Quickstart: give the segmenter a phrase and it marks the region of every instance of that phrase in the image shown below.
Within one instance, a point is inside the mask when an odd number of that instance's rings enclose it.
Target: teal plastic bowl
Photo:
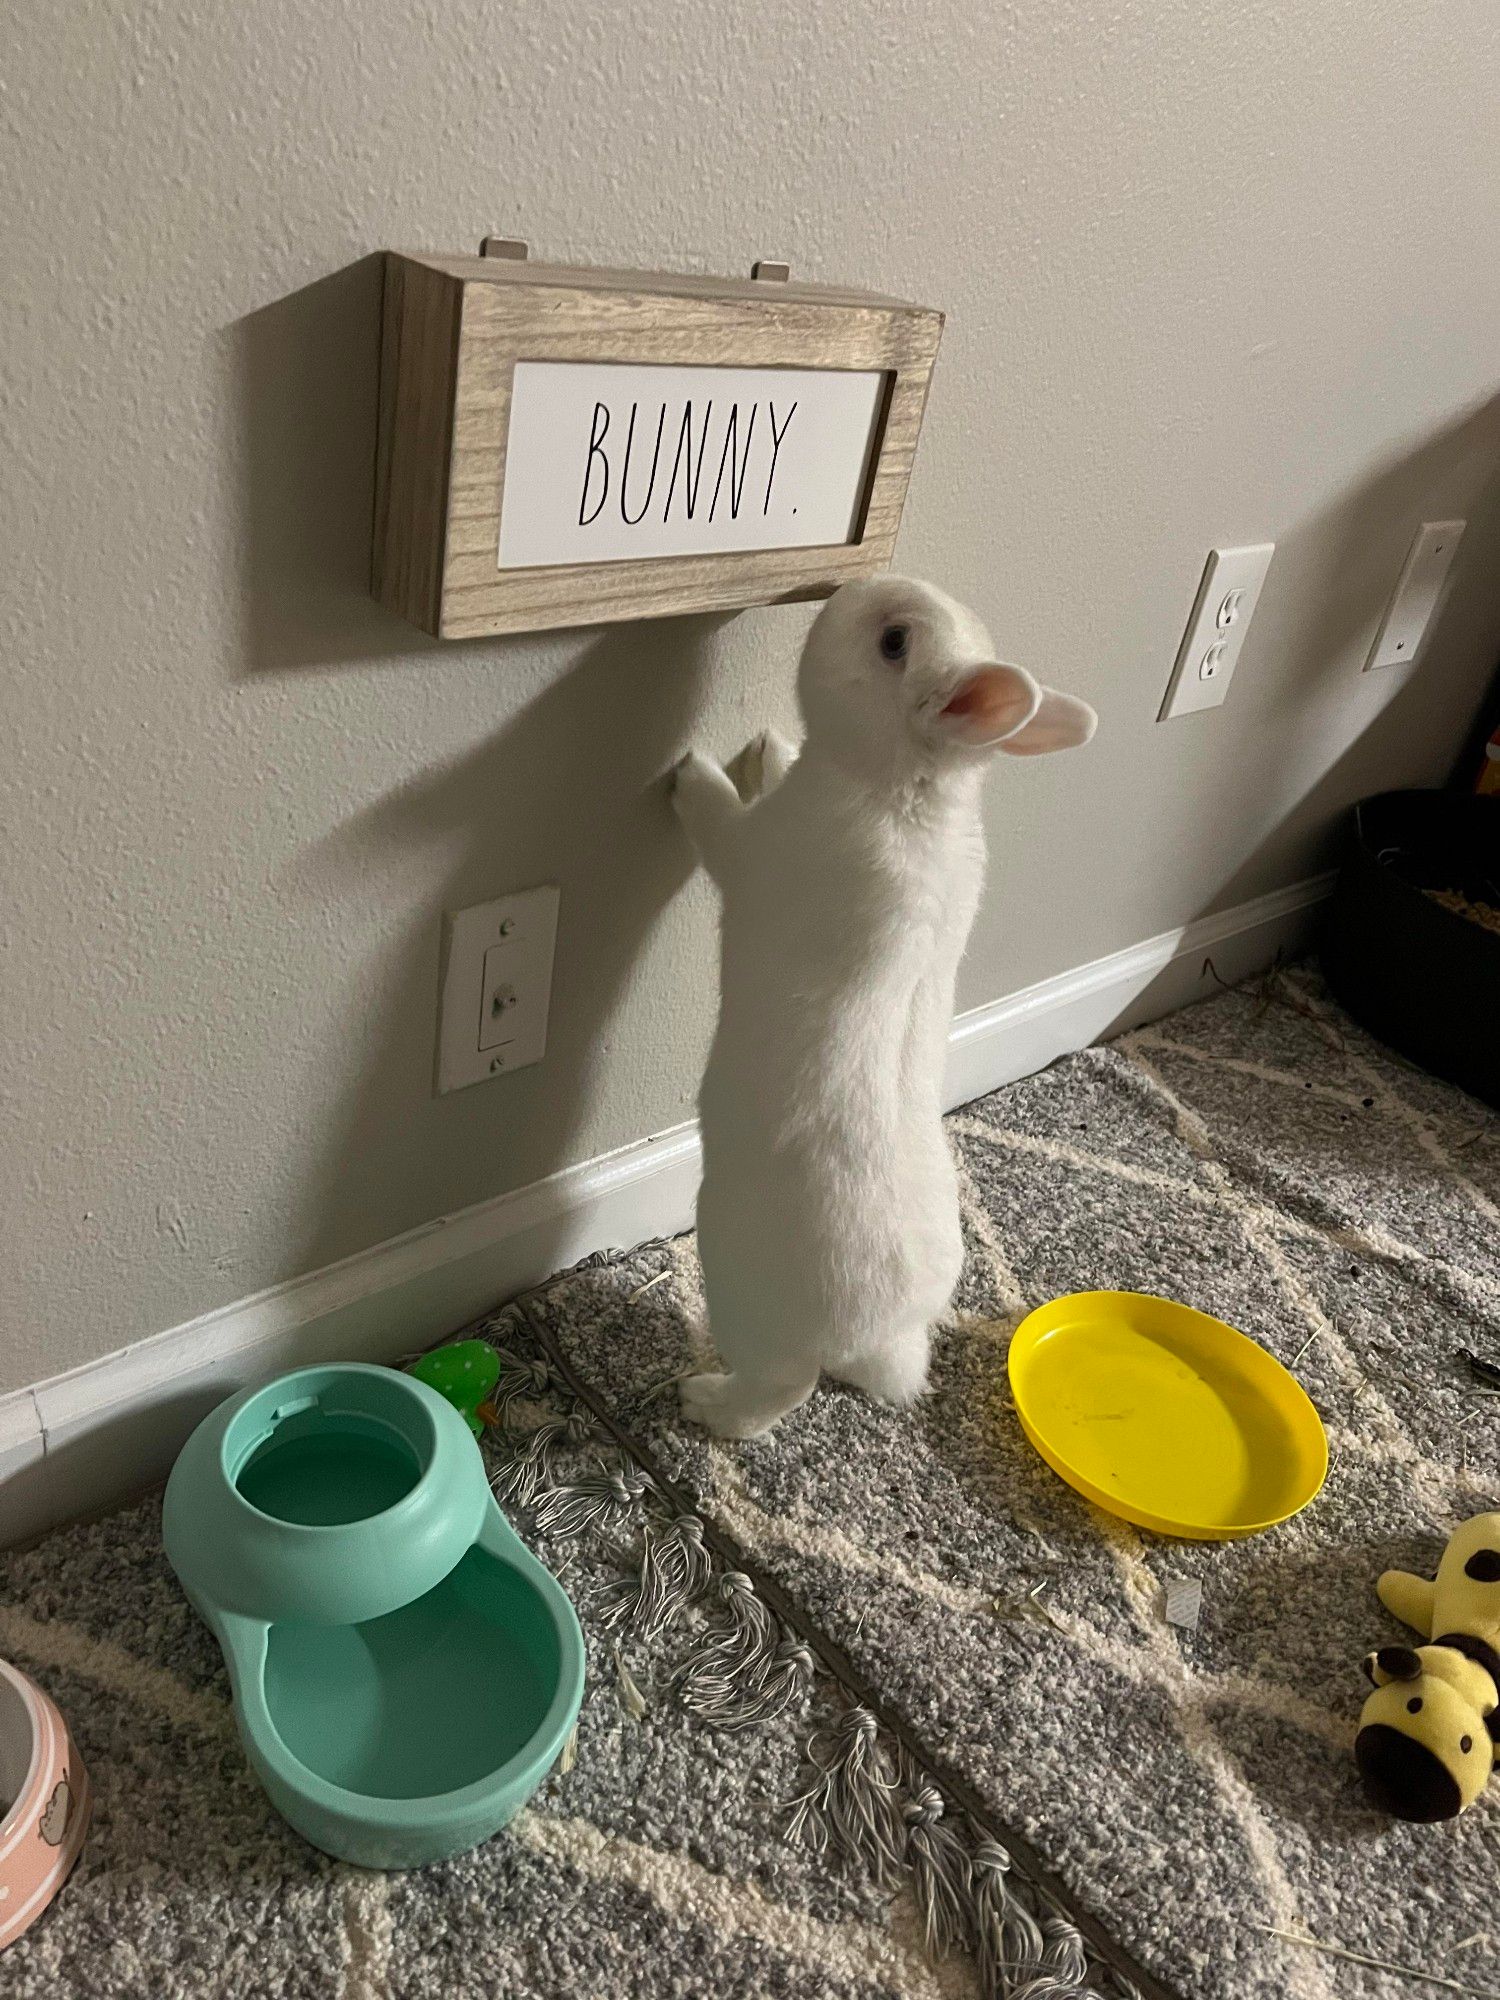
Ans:
[[[426,1384],[390,1369],[342,1363],[300,1370],[228,1400],[200,1424],[181,1451],[168,1483],[162,1520],[166,1552],[186,1592],[217,1638],[230,1673],[237,1722],[250,1762],[280,1813],[328,1854],[368,1867],[412,1868],[487,1840],[517,1812],[550,1770],[578,1717],[585,1657],[578,1622],[563,1588],[519,1540],[490,1493],[478,1447],[458,1411]]]

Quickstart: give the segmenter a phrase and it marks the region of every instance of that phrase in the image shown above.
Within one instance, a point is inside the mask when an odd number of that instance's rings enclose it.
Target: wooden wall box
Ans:
[[[943,320],[937,311],[872,295],[758,278],[741,282],[533,265],[505,258],[387,254],[385,269],[372,587],[381,603],[438,638],[464,638],[818,597],[890,564]]]

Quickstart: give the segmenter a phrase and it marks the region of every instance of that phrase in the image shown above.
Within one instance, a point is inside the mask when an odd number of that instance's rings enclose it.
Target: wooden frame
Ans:
[[[388,253],[386,262],[372,572],[372,592],[384,605],[438,638],[464,638],[813,598],[886,567],[891,559],[943,322],[941,313],[892,299],[761,279],[739,282],[531,265],[501,257],[435,257]],[[498,569],[497,554],[512,376],[517,360],[882,371],[888,375],[858,539],[843,545],[658,557],[529,569]]]

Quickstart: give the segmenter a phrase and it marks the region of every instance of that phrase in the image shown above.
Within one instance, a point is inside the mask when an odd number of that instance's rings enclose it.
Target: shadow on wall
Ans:
[[[1207,908],[1222,908],[1264,888],[1291,849],[1315,835],[1326,838],[1329,863],[1349,806],[1373,791],[1446,777],[1495,668],[1500,641],[1500,396],[1496,396],[1341,495],[1285,535],[1276,555],[1278,598],[1313,607],[1298,623],[1269,626],[1251,635],[1263,657],[1268,646],[1279,652],[1277,727],[1261,730],[1239,775],[1246,786],[1271,795],[1296,783],[1295,801],[1266,842],[1230,877]],[[1420,521],[1460,516],[1468,523],[1450,594],[1415,669],[1381,669],[1365,680],[1364,664]],[[1349,699],[1385,696],[1361,734],[1304,785],[1304,745],[1312,757]]]
[[[1287,810],[1194,915],[1198,918],[1233,908],[1294,877],[1334,866],[1352,805],[1375,791],[1444,781],[1461,751],[1495,673],[1500,649],[1500,396],[1495,396],[1282,534],[1271,571],[1275,591],[1262,604],[1230,702],[1255,699],[1257,687],[1269,686],[1275,706],[1264,727],[1244,745],[1232,781],[1241,798],[1288,796]],[[1468,522],[1452,589],[1414,670],[1380,670],[1366,683],[1361,672],[1419,523],[1452,517]],[[1106,1032],[1117,1033],[1181,1002],[1181,979],[1166,972],[1141,992]],[[1386,698],[1358,736],[1325,762],[1317,759],[1318,741],[1337,732],[1343,703],[1375,693]],[[1260,948],[1253,934],[1200,968],[1197,998],[1212,998],[1222,977],[1244,977]],[[1215,812],[1222,772],[1210,761],[1200,765],[1203,790],[1171,801],[1185,825]],[[1159,725],[1169,729],[1212,730],[1216,710]],[[1275,617],[1276,602],[1313,607],[1299,618]],[[1318,851],[1310,869],[1304,857],[1311,843]]]
[[[1314,607],[1297,626],[1256,635],[1280,647],[1284,729],[1262,731],[1246,774],[1249,783],[1269,793],[1285,788],[1288,758],[1337,729],[1344,703],[1361,696],[1385,699],[1366,727],[1324,771],[1292,762],[1298,797],[1274,838],[1284,846],[1338,830],[1348,806],[1375,790],[1447,776],[1493,669],[1500,640],[1500,396],[1495,396],[1336,497],[1330,505],[1295,526],[1277,551],[1283,599]],[[1366,680],[1362,670],[1420,522],[1454,516],[1468,521],[1451,592],[1415,669],[1379,669]],[[1238,877],[1223,892],[1233,902],[1239,890]]]
[[[373,1012],[355,1018],[364,1060],[358,1080],[336,1112],[317,1121],[288,1268],[306,1273],[467,1205],[477,1189],[505,1191],[571,1163],[601,1064],[644,1067],[650,1051],[611,1044],[610,1025],[653,923],[693,870],[689,847],[674,822],[663,777],[687,737],[722,619],[682,619],[612,629],[486,743],[355,815],[295,866],[293,922],[327,922],[326,906],[375,896],[414,852],[424,857],[420,908],[381,963],[358,966],[357,990],[374,993]],[[551,1029],[545,1062],[438,1100],[432,1091],[442,911],[544,880],[562,887]],[[59,1492],[86,1510],[161,1479],[192,1426],[241,1382],[239,1356],[212,1354],[178,1394],[114,1412],[4,1482],[5,1541],[53,1521]],[[320,1350],[330,1358],[393,1356],[447,1334],[499,1300],[492,1277],[457,1266],[445,1277],[446,1324],[434,1325],[434,1295],[421,1281],[331,1308],[319,1327]],[[550,1217],[529,1235],[525,1257],[539,1275],[564,1261],[562,1223]],[[307,1360],[298,1328],[289,1328],[279,1363],[270,1346],[256,1350],[259,1375]],[[652,1021],[671,1032],[669,999]],[[429,866],[434,846],[446,859],[440,875]]]
[[[719,615],[607,627],[528,705],[486,742],[352,818],[296,864],[290,880],[307,918],[375,892],[403,906],[412,898],[386,881],[420,876],[419,907],[386,959],[360,968],[374,1008],[351,1024],[366,1059],[359,1084],[315,1139],[302,1225],[287,1268],[306,1272],[469,1204],[478,1189],[511,1190],[570,1163],[618,1003],[658,914],[691,874],[691,857],[670,813],[663,776],[690,738],[702,678],[726,619]],[[236,389],[241,607],[239,673],[248,675],[405,658],[482,657],[503,674],[510,640],[439,643],[386,611],[369,596],[383,259],[373,254],[240,320],[226,331]],[[443,912],[546,881],[561,887],[553,1013],[544,1063],[437,1100],[432,1083]],[[616,1049],[612,1059],[628,1066],[641,1055]]]
[[[240,565],[240,672],[286,670],[439,651],[438,642],[391,616],[369,593],[377,421],[383,258],[375,253],[239,320],[226,330],[235,385],[236,429],[230,448],[243,477],[237,535]]]
[[[630,1070],[648,1066],[651,1052],[611,1046],[610,1027],[646,939],[663,909],[693,872],[689,847],[672,820],[664,776],[688,737],[723,618],[687,618],[610,628],[487,743],[405,786],[343,824],[297,867],[297,887],[318,904],[365,894],[401,857],[438,850],[444,858],[439,880],[424,868],[422,905],[389,962],[369,970],[379,1015],[360,1029],[368,1055],[363,1077],[319,1141],[307,1233],[298,1246],[295,1268],[313,1268],[468,1203],[475,1189],[512,1189],[573,1162],[596,1076],[606,1060]],[[486,899],[501,885],[523,887],[556,881],[561,891],[552,1024],[544,1063],[439,1099],[431,1096],[442,912]],[[656,1017],[664,1037],[673,1031],[670,995]]]
[[[484,1191],[512,1190],[573,1162],[599,1070],[606,1061],[630,1076],[652,1068],[652,1048],[612,1045],[610,1028],[654,924],[694,870],[690,850],[672,815],[664,776],[687,744],[728,615],[626,624],[568,637],[578,656],[486,741],[354,815],[296,861],[281,882],[291,922],[339,929],[356,903],[411,911],[399,934],[380,924],[382,956],[350,964],[348,1031],[363,1055],[359,1074],[341,1104],[310,1133],[298,1227],[289,1232],[285,1269],[304,1274],[453,1212]],[[238,388],[235,461],[242,469],[240,675],[460,652],[494,666],[498,694],[512,641],[441,646],[382,610],[368,595],[378,361],[380,260],[372,256],[254,314],[226,330]],[[443,912],[545,881],[561,886],[552,1019],[545,1062],[439,1100],[432,1091]],[[75,1440],[52,1441],[47,1457],[5,1483],[9,1520],[48,1519],[58,1490],[113,1500],[163,1474],[190,1427],[238,1383],[239,1357],[213,1355],[172,1401],[116,1412]],[[394,1353],[438,1336],[416,1282],[379,1300],[333,1306],[319,1331],[328,1355]],[[690,1113],[699,1062],[684,1040],[701,1016],[702,994],[663,993],[651,1020],[684,1076],[683,1118]],[[551,1222],[532,1232],[526,1256],[540,1271],[555,1267],[561,1236]],[[446,1332],[496,1300],[482,1276],[458,1280],[483,1289],[452,1312]],[[298,1328],[291,1327],[282,1367],[303,1359]]]
[[[571,1161],[596,1066],[609,1054],[608,1029],[647,933],[691,869],[658,780],[688,738],[718,622],[689,619],[611,629],[491,741],[341,827],[297,872],[311,903],[364,893],[403,852],[443,850],[441,886],[424,874],[421,911],[391,962],[369,970],[379,1016],[361,1028],[367,1072],[319,1148],[310,1216],[292,1268],[308,1269],[466,1203],[475,1187],[514,1188]],[[1353,800],[1391,783],[1428,781],[1456,750],[1493,669],[1493,650],[1476,658],[1474,635],[1500,627],[1500,612],[1482,601],[1500,567],[1500,397],[1466,415],[1283,532],[1235,702],[1264,701],[1266,725],[1242,747],[1230,781],[1240,798],[1287,799],[1273,826],[1194,914],[1228,909],[1305,869],[1310,843],[1332,864],[1337,833]],[[243,466],[241,671],[251,673],[451,652],[383,611],[368,595],[383,260],[371,255],[238,322],[229,332],[238,394],[237,462]],[[553,1033],[544,1065],[439,1101],[430,1096],[441,909],[461,907],[510,886],[557,880],[562,890]],[[1355,741],[1322,758],[1317,744],[1333,736],[1418,521],[1457,513],[1470,522],[1454,591],[1417,669],[1389,677],[1389,694]],[[1184,763],[1185,786],[1168,808],[1186,824],[1216,812],[1226,775],[1215,759]],[[1181,733],[1213,729],[1212,713],[1161,725]]]

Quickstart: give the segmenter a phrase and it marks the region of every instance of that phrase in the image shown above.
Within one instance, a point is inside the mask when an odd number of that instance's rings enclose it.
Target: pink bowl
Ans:
[[[59,1710],[43,1690],[18,1669],[0,1659],[0,1809],[5,1809],[0,1824],[0,1950],[13,1941],[40,1915],[61,1888],[82,1849],[91,1810],[91,1794],[87,1773]]]

